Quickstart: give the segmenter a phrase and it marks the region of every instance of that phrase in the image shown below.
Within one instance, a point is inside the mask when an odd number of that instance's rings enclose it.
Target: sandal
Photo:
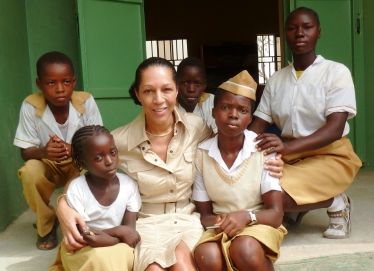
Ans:
[[[353,204],[351,199],[344,194],[341,194],[345,203],[345,208],[342,210],[335,212],[329,212],[327,211],[328,216],[331,218],[344,218],[345,222],[346,223],[334,223],[330,222],[329,226],[325,232],[324,233],[324,237],[332,239],[344,239],[349,237],[350,236],[352,227],[351,222],[351,218],[353,210]],[[330,229],[335,231],[333,232],[340,231],[344,234],[340,235],[332,234],[330,230]]]
[[[59,222],[57,218],[56,218],[54,222],[53,228],[52,228],[51,232],[46,235],[47,236],[41,237],[38,233],[38,238],[36,244],[37,249],[42,250],[49,250],[53,249],[57,246],[58,242],[57,233],[57,229],[59,225]]]
[[[283,221],[282,224],[287,230],[295,228],[300,225],[302,218],[310,211],[306,211],[302,212],[288,212],[284,213]]]

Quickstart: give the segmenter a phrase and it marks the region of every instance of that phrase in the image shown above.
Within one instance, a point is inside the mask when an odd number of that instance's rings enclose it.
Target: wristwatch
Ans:
[[[256,223],[257,221],[256,214],[254,212],[250,211],[247,213],[249,213],[251,220],[251,222],[247,225],[252,225]]]

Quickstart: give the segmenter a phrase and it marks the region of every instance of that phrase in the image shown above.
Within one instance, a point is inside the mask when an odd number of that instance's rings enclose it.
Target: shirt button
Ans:
[[[171,193],[175,192],[171,189],[170,192]]]
[[[147,141],[148,144],[150,144],[150,141]]]
[[[155,162],[157,162],[157,159],[155,159]]]
[[[177,133],[177,130],[174,132]]]
[[[174,221],[174,224],[177,224],[177,221]]]
[[[173,153],[173,150],[170,150],[170,153]]]
[[[145,150],[145,147],[142,147],[142,150]]]

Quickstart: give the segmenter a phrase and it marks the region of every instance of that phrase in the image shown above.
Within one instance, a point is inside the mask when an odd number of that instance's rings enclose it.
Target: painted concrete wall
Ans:
[[[26,20],[26,11],[24,1],[2,0],[0,3],[0,63],[0,117],[0,125],[1,129],[0,136],[0,167],[1,177],[0,200],[0,233],[27,208],[22,192],[22,187],[17,175],[17,169],[22,165],[22,161],[19,149],[13,145],[14,134],[18,123],[19,111],[21,105],[22,97],[26,96],[31,92],[30,83],[29,57],[28,52]]]
[[[362,170],[369,171],[374,170],[374,124],[373,120],[374,118],[374,112],[373,108],[374,102],[374,54],[373,46],[374,42],[374,19],[373,15],[374,9],[374,0],[363,0],[363,7],[364,15],[363,13],[364,54],[365,54],[364,61],[365,92],[365,98],[366,102],[365,106],[366,122],[366,136],[367,142],[366,146],[367,152],[367,161],[364,166]]]

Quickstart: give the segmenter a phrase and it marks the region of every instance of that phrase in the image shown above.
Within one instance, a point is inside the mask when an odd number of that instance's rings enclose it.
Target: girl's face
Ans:
[[[289,47],[294,54],[302,54],[307,53],[313,51],[314,53],[317,42],[320,37],[321,33],[321,29],[318,27],[318,23],[316,19],[310,12],[304,11],[298,11],[292,15],[287,19],[286,26],[286,40]]]
[[[251,122],[252,121],[251,108],[251,103],[249,98],[240,95],[236,95],[230,92],[226,92],[221,95],[216,107],[212,111],[212,115],[215,120],[218,129],[218,133],[227,137],[235,137],[241,135]]]
[[[193,66],[186,66],[183,70],[179,75],[178,80],[178,88],[179,94],[178,99],[182,105],[189,105],[193,106],[197,104],[202,94],[205,90],[206,86],[206,79],[203,73],[199,67]]]
[[[139,88],[135,93],[142,106],[146,116],[147,123],[158,124],[162,125],[169,122],[173,122],[173,112],[176,101],[176,98],[178,93],[172,72],[169,68],[160,66],[150,66],[142,72]]]
[[[115,145],[114,140],[111,134],[96,134],[90,139],[86,143],[86,152],[84,156],[81,160],[83,168],[88,170],[93,177],[109,180],[116,177],[116,173],[118,165],[118,154],[117,149]]]

